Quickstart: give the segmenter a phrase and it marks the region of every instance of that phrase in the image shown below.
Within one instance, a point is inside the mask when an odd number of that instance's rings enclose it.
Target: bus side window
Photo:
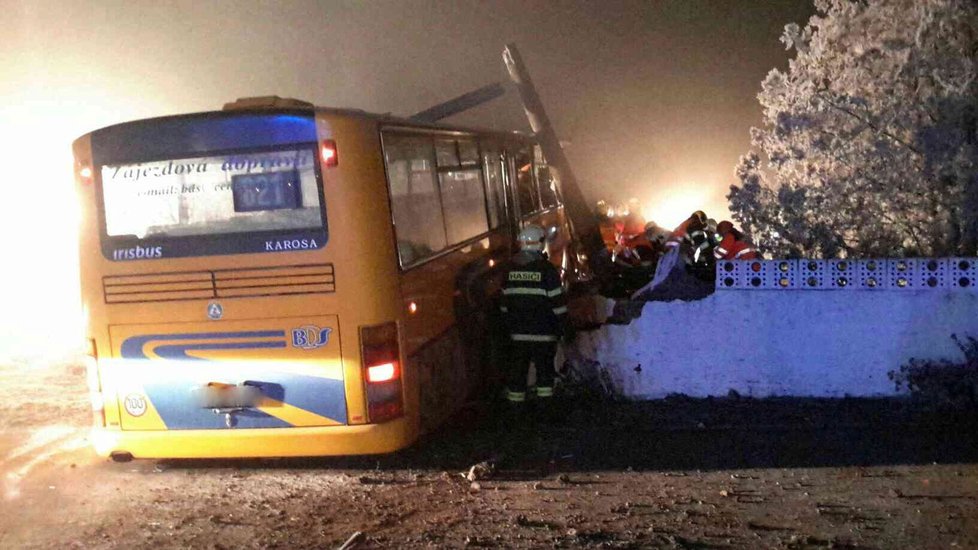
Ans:
[[[560,206],[564,204],[562,192],[561,180],[559,171],[556,168],[551,166],[549,169],[549,174],[551,183],[551,187],[555,195],[556,204]]]
[[[479,156],[476,143],[467,141],[457,141],[459,155],[454,156],[455,161],[454,165],[445,165],[445,161],[454,157],[446,153],[438,153],[440,189],[449,244],[456,244],[486,232],[488,228],[485,204],[485,189],[483,184],[481,168],[478,162]]]
[[[538,195],[532,172],[533,168],[533,160],[530,148],[523,148],[517,152],[515,158],[517,181],[517,191],[519,203],[520,215],[524,217],[540,210]]]
[[[409,136],[384,134],[384,145],[392,212],[396,235],[399,258],[402,266],[408,266],[447,247],[447,239],[440,197],[435,181],[435,169],[433,163],[435,155],[431,139],[423,136]]]
[[[457,148],[454,140],[439,139],[435,141],[436,160],[439,167],[452,166],[458,166],[459,164]]]
[[[541,147],[537,144],[534,148],[534,165],[542,206],[545,209],[549,209],[558,205],[558,201],[555,181],[543,155]]]
[[[504,188],[502,168],[502,159],[499,152],[494,149],[489,149],[484,154],[486,170],[488,201],[489,225],[491,229],[498,228],[505,214]]]
[[[541,200],[544,209],[548,209],[557,206],[559,203],[557,195],[555,180],[551,174],[551,169],[547,166],[543,166],[538,169],[537,174],[540,192]]]
[[[459,156],[461,165],[468,167],[478,166],[480,158],[478,145],[473,141],[459,141],[458,146]]]

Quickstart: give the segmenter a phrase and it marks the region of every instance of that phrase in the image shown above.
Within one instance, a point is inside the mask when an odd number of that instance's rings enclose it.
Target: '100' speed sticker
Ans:
[[[142,416],[147,411],[147,405],[145,397],[140,394],[130,394],[125,397],[124,403],[124,407],[128,414],[135,417]]]

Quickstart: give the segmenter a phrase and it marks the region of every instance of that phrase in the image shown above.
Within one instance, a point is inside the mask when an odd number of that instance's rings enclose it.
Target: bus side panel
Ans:
[[[82,166],[92,167],[91,137],[89,133],[73,142],[73,152],[75,160],[75,176],[79,214],[79,267],[81,298],[85,324],[84,337],[93,342],[96,355],[108,355],[111,346],[105,324],[100,322],[107,317],[106,305],[102,297],[102,261],[98,227],[97,195],[95,185],[91,179],[83,181],[78,174],[78,168]],[[105,377],[100,364],[91,360],[88,368],[94,370],[88,376],[93,403],[100,403],[102,408],[95,422],[96,427],[104,426],[119,427],[118,407],[114,392],[104,391],[112,386],[113,381]]]
[[[418,373],[420,389],[421,416],[420,420],[423,432],[430,432],[443,422],[451,413],[463,404],[471,379],[465,360],[463,345],[459,337],[458,328],[454,326],[430,341],[409,359]]]
[[[421,418],[424,431],[432,429],[463,404],[474,391],[481,389],[492,376],[492,366],[489,361],[490,333],[488,314],[492,305],[490,298],[498,287],[498,271],[507,258],[508,240],[501,231],[495,231],[489,238],[411,269],[402,275],[401,286],[406,305],[412,302],[417,305],[417,311],[404,317],[405,354],[419,378]]]

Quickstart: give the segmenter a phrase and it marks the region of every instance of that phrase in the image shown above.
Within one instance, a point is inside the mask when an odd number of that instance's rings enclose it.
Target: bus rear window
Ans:
[[[108,164],[101,167],[101,186],[104,206],[105,236],[113,250],[124,250],[121,256],[115,252],[108,254],[111,259],[129,259],[124,252],[134,243],[155,242],[161,244],[161,252],[150,257],[201,255],[217,253],[258,252],[318,248],[325,244],[325,223],[315,145],[251,152],[181,158],[129,164]]]

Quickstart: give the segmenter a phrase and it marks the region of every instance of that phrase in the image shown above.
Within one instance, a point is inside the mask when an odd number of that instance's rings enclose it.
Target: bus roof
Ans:
[[[186,118],[229,118],[243,114],[300,114],[307,115],[311,112],[331,114],[349,117],[373,120],[382,125],[425,130],[470,133],[489,135],[505,139],[515,139],[521,141],[532,139],[532,134],[518,130],[507,131],[445,124],[436,122],[430,122],[395,116],[390,113],[374,113],[354,108],[322,107],[300,100],[275,96],[267,96],[255,98],[241,98],[231,103],[225,104],[222,110],[208,111],[153,117],[128,121],[107,126],[93,131],[88,134],[104,132],[134,124],[144,124],[156,121],[168,121]]]

